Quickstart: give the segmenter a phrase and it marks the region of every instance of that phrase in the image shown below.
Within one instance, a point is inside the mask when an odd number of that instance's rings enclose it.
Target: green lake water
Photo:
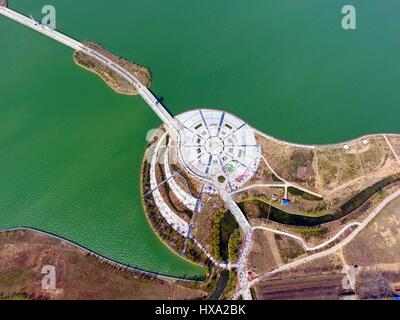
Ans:
[[[342,141],[365,133],[384,132],[400,133],[400,64],[398,58],[400,54],[400,2],[396,0],[351,0],[357,11],[358,30],[344,31],[341,27],[341,9],[348,1],[296,0],[159,0],[81,1],[51,0],[57,11],[57,26],[59,30],[82,41],[98,42],[114,53],[149,67],[154,77],[153,92],[165,98],[165,103],[174,114],[198,107],[225,109],[241,117],[254,126],[272,135],[292,141],[306,143],[325,143]],[[0,16],[0,228],[23,226],[33,227],[65,237],[108,257],[141,268],[167,274],[193,276],[203,274],[204,270],[183,260],[168,250],[153,233],[144,216],[140,200],[139,177],[147,130],[158,126],[160,121],[140,98],[116,95],[96,76],[78,67],[72,62],[72,50]],[[31,13],[39,20],[41,7],[50,1],[10,0],[11,7],[27,15]]]

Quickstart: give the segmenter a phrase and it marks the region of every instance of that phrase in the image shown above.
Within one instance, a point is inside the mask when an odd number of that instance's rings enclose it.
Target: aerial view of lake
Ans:
[[[159,0],[79,1],[51,0],[57,11],[57,29],[78,40],[97,42],[113,53],[150,68],[153,76],[152,90],[164,100],[166,106],[174,114],[201,107],[227,110],[268,134],[290,141],[304,143],[327,143],[343,141],[364,134],[381,132],[400,133],[400,92],[398,85],[400,78],[400,43],[398,39],[400,4],[399,0],[353,0],[352,4],[357,8],[357,30],[343,30],[341,25],[343,1],[303,0]],[[99,77],[73,64],[71,49],[1,16],[0,18],[0,229],[25,226],[39,229],[66,238],[105,256],[125,264],[169,275],[192,277],[203,275],[205,271],[171,252],[154,234],[144,215],[140,197],[140,171],[148,131],[162,123],[148,106],[138,97],[118,95],[106,86]],[[49,0],[9,0],[10,7],[26,15],[32,14],[39,21],[42,7]]]

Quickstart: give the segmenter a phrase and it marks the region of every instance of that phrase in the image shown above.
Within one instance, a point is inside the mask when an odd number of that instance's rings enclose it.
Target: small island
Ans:
[[[118,93],[128,95],[138,95],[135,87],[130,84],[127,80],[123,78],[107,66],[99,61],[81,51],[75,51],[73,57],[76,64],[90,71],[95,73],[103,79],[109,87]],[[126,60],[111,53],[98,44],[90,42],[84,42],[83,44],[88,47],[105,56],[109,59],[125,69],[139,80],[142,84],[148,88],[150,87],[152,80],[151,73],[149,69],[145,67]]]

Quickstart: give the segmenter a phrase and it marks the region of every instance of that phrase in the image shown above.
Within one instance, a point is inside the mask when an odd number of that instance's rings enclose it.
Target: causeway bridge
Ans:
[[[134,75],[99,52],[88,47],[82,43],[60,32],[40,23],[13,10],[0,5],[0,14],[55,40],[73,49],[84,53],[106,66],[128,81],[136,90],[141,97],[168,128],[170,134],[174,134],[178,140],[178,145],[181,145],[182,141],[181,133],[183,128],[195,135],[197,133],[192,131],[178,120],[172,116],[152,92],[137,79]],[[242,289],[242,294],[244,299],[251,299],[251,294],[248,286],[246,262],[252,241],[252,234],[250,226],[240,209],[229,194],[220,190],[227,205],[231,210],[246,235],[245,245],[241,253],[238,266],[239,283]],[[189,226],[179,220],[173,212],[167,209],[161,198],[156,191],[155,200],[159,202],[158,205],[171,225],[185,235],[191,234],[188,231]],[[219,125],[218,135],[222,127],[223,116]],[[208,254],[207,255],[216,265],[220,265]],[[152,185],[157,192],[158,187],[154,181]],[[243,123],[235,132],[246,126]],[[207,125],[203,117],[204,124]],[[201,245],[196,243],[203,249]]]
[[[148,105],[169,128],[176,131],[178,127],[177,122],[173,117],[152,92],[145,86],[133,75],[125,69],[115,63],[107,57],[100,53],[86,46],[82,43],[60,32],[38,22],[6,7],[0,6],[0,14],[28,27],[65,45],[77,51],[80,51],[95,59],[115,72],[134,86],[137,92]]]

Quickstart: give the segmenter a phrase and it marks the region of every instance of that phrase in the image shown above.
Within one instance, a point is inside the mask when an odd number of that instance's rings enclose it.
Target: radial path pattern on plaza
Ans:
[[[181,140],[180,148],[182,161],[188,172],[192,174],[197,178],[201,178],[207,181],[225,185],[228,192],[238,188],[251,178],[257,169],[260,161],[261,153],[261,148],[257,143],[255,138],[253,129],[247,124],[235,116],[226,112],[222,111],[203,109],[198,109],[178,115],[177,119],[183,127],[180,132]]]

